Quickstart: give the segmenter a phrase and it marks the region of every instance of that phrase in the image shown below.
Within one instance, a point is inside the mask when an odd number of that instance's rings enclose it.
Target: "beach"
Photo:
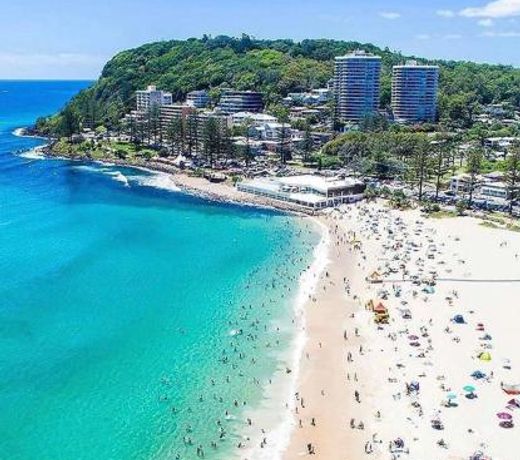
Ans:
[[[515,351],[520,344],[515,327],[515,302],[520,296],[520,233],[482,226],[482,221],[471,217],[436,219],[424,217],[418,210],[400,211],[390,209],[385,202],[363,203],[341,207],[303,220],[306,230],[311,218],[321,227],[322,237],[314,255],[314,261],[301,275],[299,293],[294,300],[294,339],[280,360],[284,363],[266,386],[261,404],[245,412],[236,459],[296,459],[305,456],[326,459],[464,459],[475,458],[512,459],[518,430],[515,420],[520,412],[520,397],[506,394],[500,386],[520,384],[519,363]],[[214,201],[280,209],[286,211],[299,212],[283,203],[240,192],[229,184],[214,184],[202,178],[167,170],[159,173],[182,191]],[[375,324],[377,308],[388,314],[388,320]]]
[[[478,220],[470,218],[424,219],[418,211],[394,211],[381,204],[362,203],[333,211],[321,218],[330,231],[329,262],[320,280],[317,292],[308,302],[306,308],[306,344],[301,357],[301,368],[294,400],[292,438],[282,458],[295,459],[304,456],[327,459],[395,458],[428,459],[468,459],[471,455],[482,454],[481,458],[514,459],[518,429],[514,422],[520,412],[515,395],[507,395],[500,386],[520,383],[518,347],[516,300],[520,295],[520,284],[513,279],[520,278],[520,234],[481,226]],[[375,324],[373,308],[380,303],[389,315],[388,324]]]

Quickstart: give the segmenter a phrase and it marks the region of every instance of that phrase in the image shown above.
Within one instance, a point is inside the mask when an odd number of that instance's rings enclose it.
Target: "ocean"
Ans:
[[[265,406],[270,381],[283,381],[292,359],[290,349],[297,339],[293,305],[298,294],[300,274],[313,262],[319,234],[307,221],[272,211],[210,202],[181,193],[165,175],[97,163],[85,163],[43,158],[33,149],[46,141],[14,136],[14,129],[33,123],[37,117],[53,113],[89,82],[0,81],[0,459],[18,460],[127,459],[195,459],[200,448],[207,458],[232,458],[246,430],[245,414],[254,414],[256,407]]]

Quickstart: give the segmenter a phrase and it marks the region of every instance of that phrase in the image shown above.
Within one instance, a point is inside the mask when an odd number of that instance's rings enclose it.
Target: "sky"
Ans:
[[[0,30],[0,79],[94,79],[98,77],[105,62],[119,51],[153,41],[224,34],[234,36],[245,33],[258,38],[327,38],[368,42],[410,55],[425,57],[520,65],[520,0],[255,0],[0,0],[2,19]]]

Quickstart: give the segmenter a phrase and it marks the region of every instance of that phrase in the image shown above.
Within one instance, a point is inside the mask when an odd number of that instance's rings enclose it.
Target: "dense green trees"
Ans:
[[[116,128],[121,115],[135,106],[134,92],[151,84],[172,92],[175,99],[180,100],[190,91],[196,89],[207,89],[217,98],[222,88],[251,89],[262,91],[268,104],[276,103],[289,92],[325,86],[333,74],[333,58],[360,47],[381,56],[383,65],[381,100],[382,108],[390,104],[391,67],[407,59],[400,54],[368,44],[321,39],[296,42],[289,40],[258,40],[245,35],[239,38],[219,36],[213,38],[205,36],[201,39],[176,40],[153,43],[119,53],[106,64],[98,81],[91,87],[78,94],[69,105],[84,126],[95,127],[102,124],[112,129]],[[480,105],[495,102],[506,102],[512,107],[520,106],[520,70],[505,66],[482,65],[463,62],[429,61],[441,65],[439,109],[441,119],[465,127],[471,125],[471,115]],[[39,121],[40,130],[55,131],[60,122],[55,120]],[[422,58],[418,62],[428,62]],[[65,116],[63,111],[58,118]]]
[[[345,166],[363,174],[375,176],[382,179],[391,178],[401,179],[417,190],[418,196],[423,197],[426,183],[432,183],[437,195],[458,153],[456,146],[456,139],[449,135],[420,133],[384,131],[374,133],[350,132],[340,136],[327,144],[323,149],[323,156],[340,159]]]

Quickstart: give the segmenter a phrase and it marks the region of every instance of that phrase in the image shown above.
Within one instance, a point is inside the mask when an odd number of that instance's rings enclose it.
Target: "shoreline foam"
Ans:
[[[285,412],[279,421],[262,436],[254,436],[250,441],[257,444],[238,453],[236,457],[259,460],[281,460],[290,442],[292,432],[295,426],[293,413],[294,407],[294,394],[297,390],[303,353],[308,337],[306,330],[306,316],[305,308],[310,296],[316,293],[321,275],[329,263],[329,253],[331,241],[328,227],[316,218],[310,220],[320,233],[319,241],[314,248],[312,261],[306,270],[301,273],[298,282],[298,291],[292,302],[294,321],[293,325],[294,335],[286,350],[291,371],[289,381],[281,382],[277,385],[267,387],[265,398],[269,403],[253,411],[253,417],[262,417],[262,413],[273,409]],[[261,437],[265,437],[268,442],[264,448],[259,447]],[[283,395],[272,395],[276,390],[281,390]],[[283,409],[284,404],[289,405]],[[280,406],[271,407],[276,404]]]

